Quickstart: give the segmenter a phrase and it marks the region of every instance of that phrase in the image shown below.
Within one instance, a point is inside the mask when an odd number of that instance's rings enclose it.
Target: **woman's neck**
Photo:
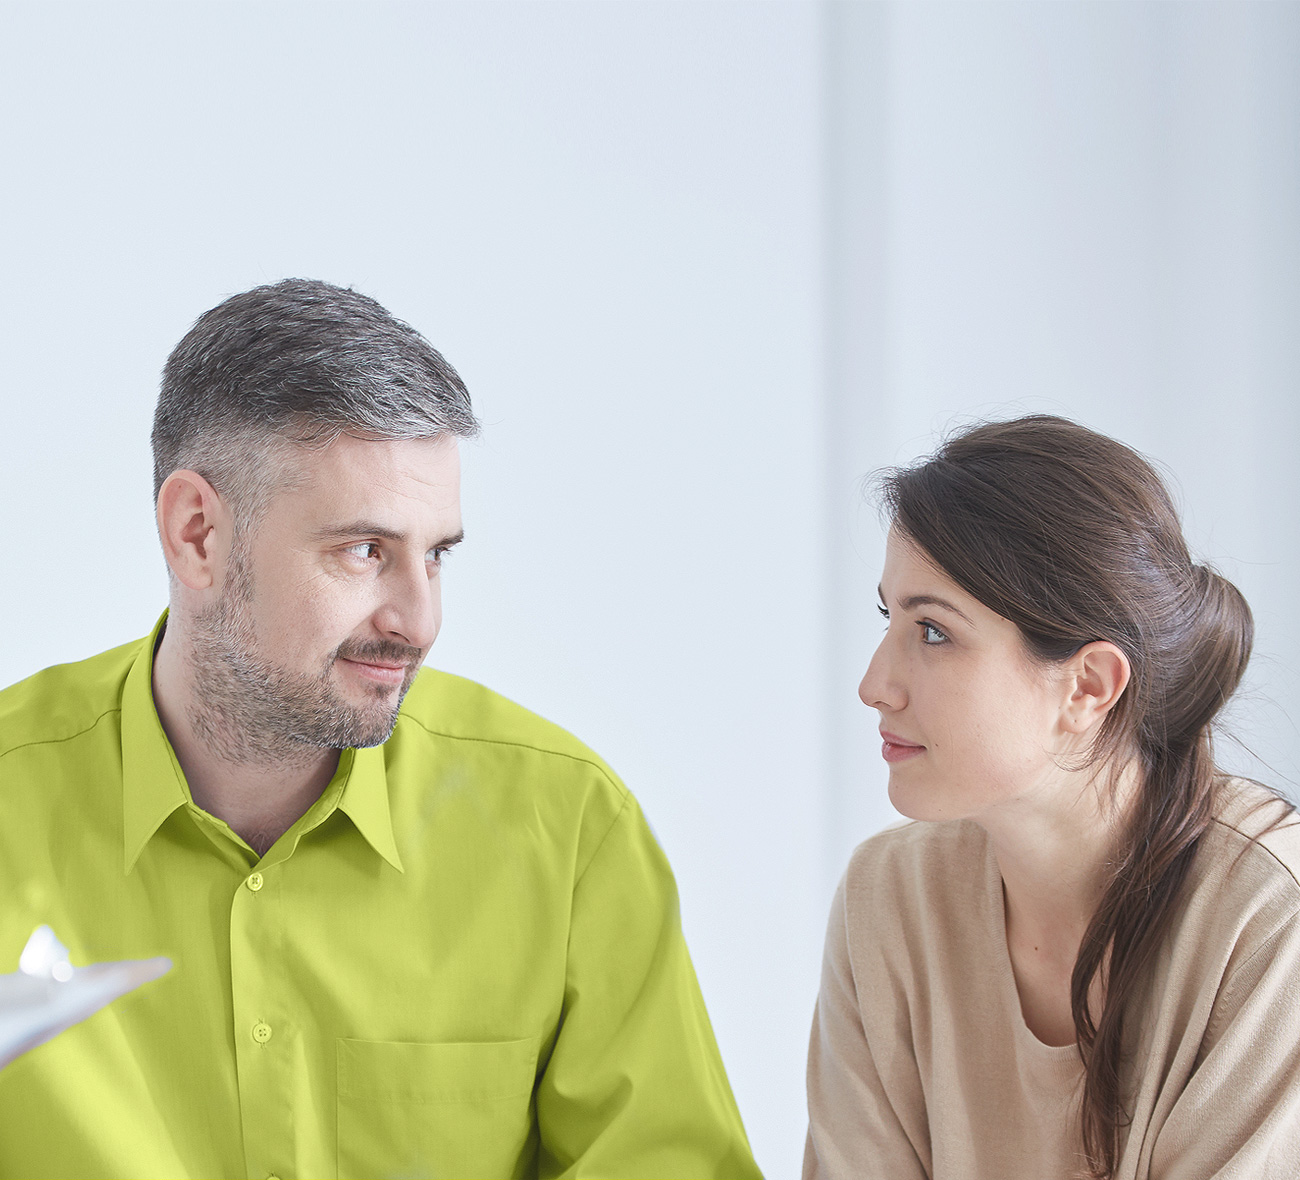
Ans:
[[[1049,1044],[1068,1044],[1075,1038],[1070,1003],[1070,980],[1083,938],[1108,883],[1137,782],[1137,768],[1132,765],[1116,776],[1066,772],[1060,780],[974,818],[987,830],[1002,878],[1008,950],[1026,1023],[1039,1039]]]

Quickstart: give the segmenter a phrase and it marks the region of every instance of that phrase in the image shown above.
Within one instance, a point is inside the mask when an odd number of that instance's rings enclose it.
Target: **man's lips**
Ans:
[[[882,755],[887,762],[899,762],[918,755],[925,751],[925,747],[905,740],[898,736],[883,730],[880,732],[882,740]]]
[[[340,661],[350,666],[357,674],[378,684],[400,686],[404,680],[409,670],[409,665],[402,663],[395,663],[368,661],[339,656]]]

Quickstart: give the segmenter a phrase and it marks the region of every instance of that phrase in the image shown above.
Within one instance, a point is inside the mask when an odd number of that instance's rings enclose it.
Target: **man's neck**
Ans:
[[[338,750],[304,747],[280,759],[235,760],[198,734],[192,719],[195,705],[194,666],[186,656],[182,637],[171,626],[164,633],[153,662],[152,693],[160,721],[174,751],[195,803],[230,827],[261,856],[317,801],[337,769]],[[226,742],[227,749],[238,743]]]

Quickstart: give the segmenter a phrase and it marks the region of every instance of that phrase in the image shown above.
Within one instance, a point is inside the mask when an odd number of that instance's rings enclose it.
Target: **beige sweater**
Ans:
[[[1078,1095],[1083,1072],[1075,1046],[1048,1047],[1024,1024],[1006,945],[1000,874],[982,829],[969,821],[909,824],[869,839],[856,850],[833,904],[808,1064],[809,1125],[804,1177],[864,1180],[1051,1180],[1080,1174]],[[1134,1051],[1129,1076],[1132,1117],[1116,1173],[1117,1180],[1198,1180],[1209,1177],[1296,1180],[1300,1173],[1300,826],[1293,823],[1252,843],[1246,838],[1279,814],[1274,806],[1248,816],[1263,791],[1234,783],[1201,845],[1156,973],[1149,1009],[1128,1028]]]

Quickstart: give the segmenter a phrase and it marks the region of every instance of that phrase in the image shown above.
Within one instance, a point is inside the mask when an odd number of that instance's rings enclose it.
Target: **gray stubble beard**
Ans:
[[[294,674],[259,659],[252,618],[253,586],[246,545],[237,540],[231,552],[225,583],[217,603],[197,614],[190,640],[194,693],[188,713],[193,732],[226,762],[295,764],[313,762],[323,749],[376,746],[386,741],[395,727],[399,707],[416,674],[421,652],[394,643],[355,644],[359,653],[402,659],[410,664],[399,690],[373,687],[374,708],[357,707],[342,699],[330,680],[334,664],[349,647],[346,642],[333,652],[318,677]]]

